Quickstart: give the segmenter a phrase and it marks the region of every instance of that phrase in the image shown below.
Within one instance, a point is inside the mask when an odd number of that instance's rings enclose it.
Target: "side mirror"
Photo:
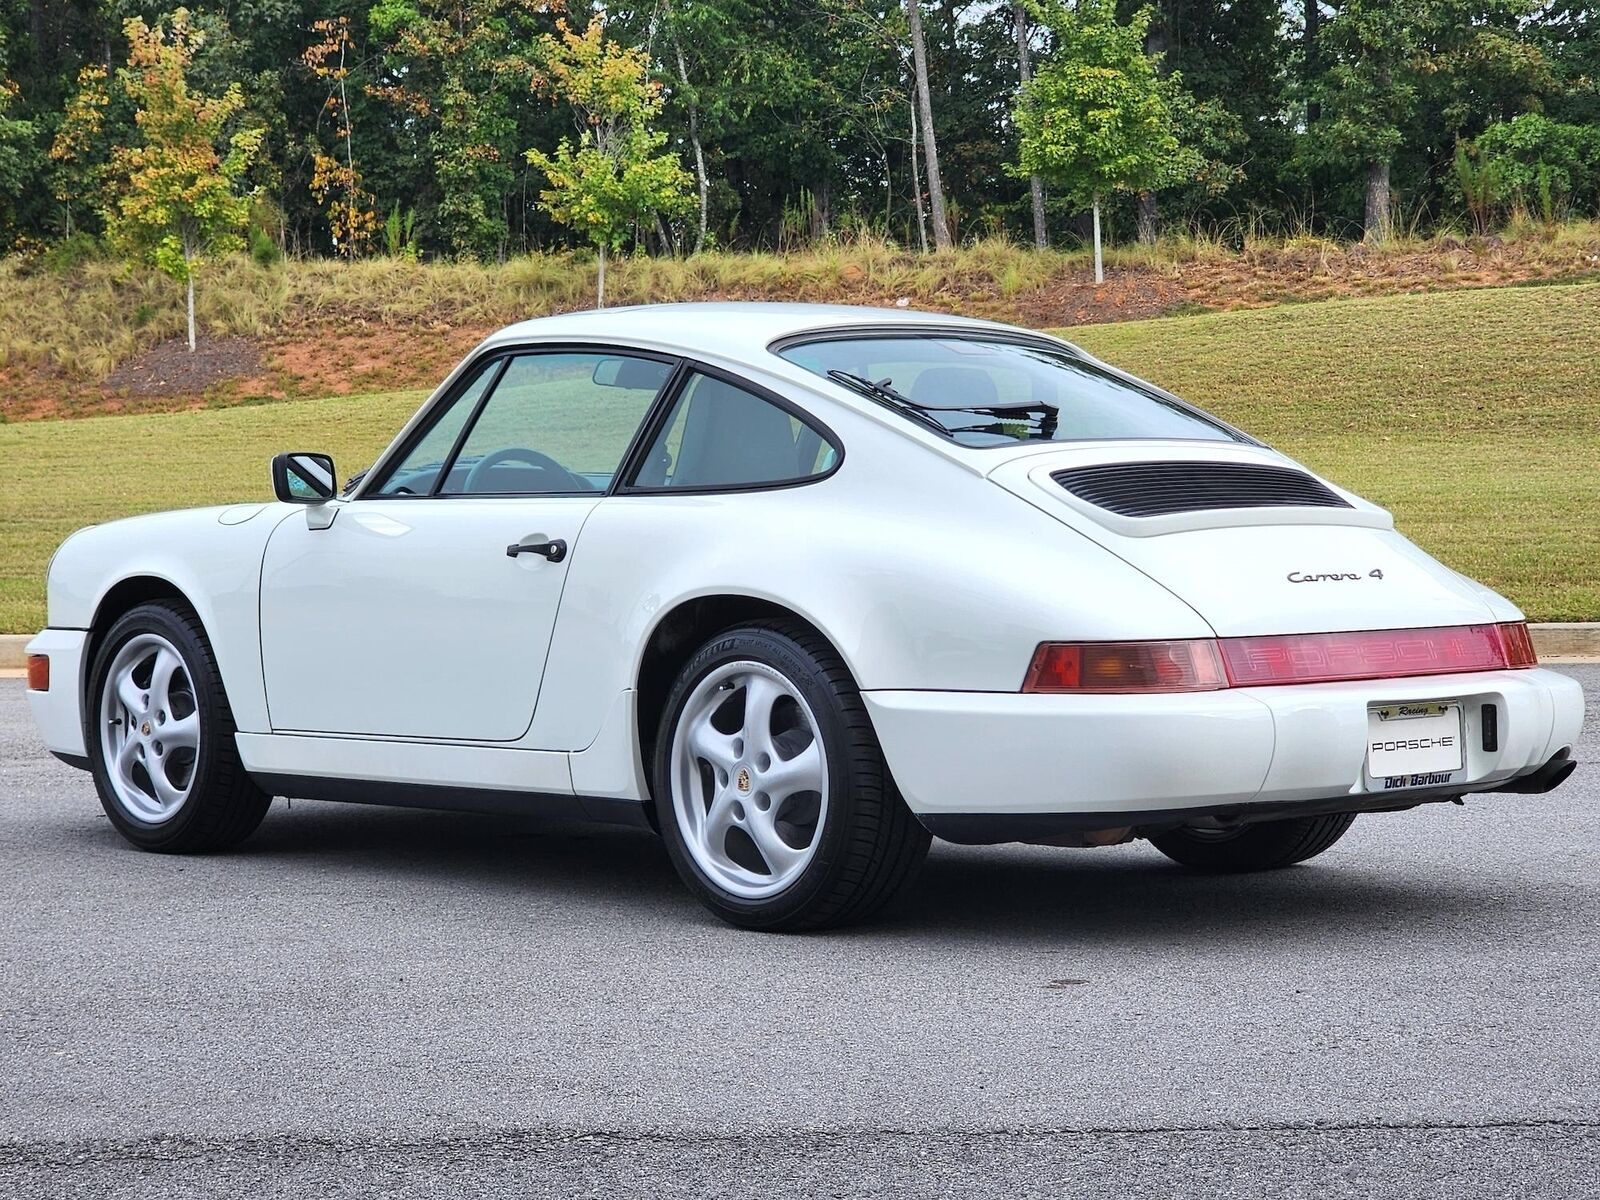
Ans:
[[[272,475],[274,494],[280,502],[302,504],[321,504],[334,498],[338,489],[334,460],[328,455],[304,452],[290,452],[276,455],[272,461]]]

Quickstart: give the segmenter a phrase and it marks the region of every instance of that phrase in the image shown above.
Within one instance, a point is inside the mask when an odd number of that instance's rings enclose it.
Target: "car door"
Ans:
[[[332,524],[291,514],[273,532],[264,555],[260,600],[261,645],[269,716],[273,730],[457,741],[511,742],[523,737],[531,724],[567,571],[580,546],[582,525],[612,483],[644,418],[675,367],[672,359],[563,348],[493,355],[476,366],[355,500],[334,503]]]

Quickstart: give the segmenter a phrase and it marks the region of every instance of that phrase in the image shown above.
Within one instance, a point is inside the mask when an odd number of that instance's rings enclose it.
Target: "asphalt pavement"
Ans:
[[[685,894],[650,834],[551,822],[280,801],[240,852],[196,859],[145,855],[124,845],[103,817],[88,777],[54,761],[37,744],[18,680],[0,684],[0,1197],[631,1195],[905,1195],[1589,1197],[1600,1185],[1600,667],[1570,667],[1589,689],[1591,717],[1573,780],[1549,797],[1498,796],[1361,819],[1337,847],[1307,866],[1250,878],[1187,875],[1144,844],[1098,850],[935,847],[919,883],[897,911],[870,928],[812,936],[759,936],[722,927]]]

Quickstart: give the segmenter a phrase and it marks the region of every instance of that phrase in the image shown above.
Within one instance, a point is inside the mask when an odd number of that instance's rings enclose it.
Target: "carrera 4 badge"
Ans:
[[[1382,580],[1384,576],[1383,570],[1374,568],[1364,575],[1353,572],[1329,573],[1316,573],[1292,571],[1286,576],[1288,582],[1297,584],[1306,583],[1357,581],[1364,579]]]

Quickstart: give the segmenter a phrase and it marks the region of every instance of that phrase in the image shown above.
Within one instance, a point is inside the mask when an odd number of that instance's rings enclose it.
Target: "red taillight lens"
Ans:
[[[29,655],[27,659],[27,688],[34,691],[48,692],[50,684],[50,661],[47,655]]]
[[[1229,638],[1221,641],[1229,681],[1238,687],[1403,677],[1501,669],[1512,665],[1503,626],[1473,625],[1440,628]]]
[[[1216,643],[1207,639],[1121,643],[1044,643],[1038,646],[1021,690],[1038,693],[1114,693],[1202,691],[1226,688],[1227,682]]]
[[[1503,642],[1507,668],[1531,668],[1537,666],[1538,658],[1527,624],[1523,622],[1501,624],[1497,626]]]

